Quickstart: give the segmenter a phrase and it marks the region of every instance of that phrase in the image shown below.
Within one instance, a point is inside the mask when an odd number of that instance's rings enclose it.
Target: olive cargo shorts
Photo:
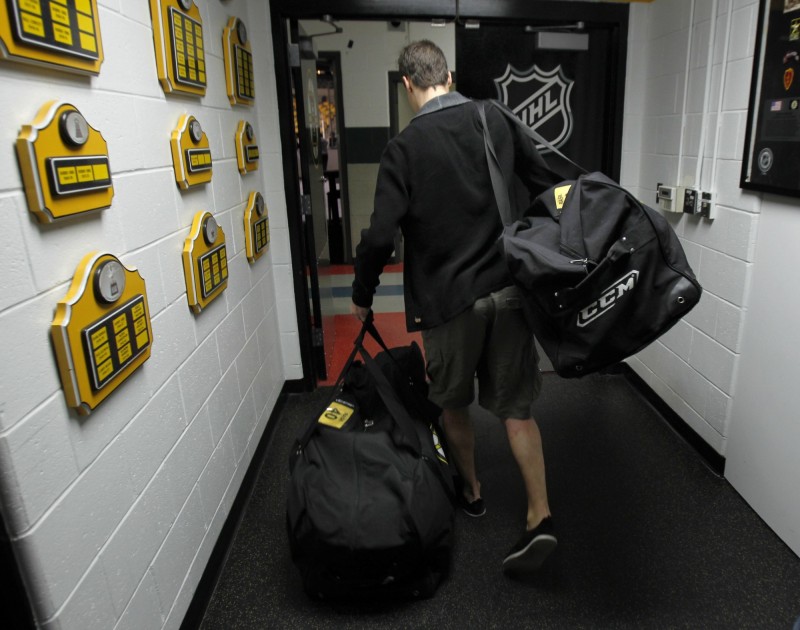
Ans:
[[[474,380],[478,375],[478,403],[502,419],[511,418],[525,419],[531,417],[531,404],[538,397],[542,382],[533,334],[524,318],[519,290],[514,285],[478,299],[473,307],[442,325],[422,332],[430,383],[429,398],[444,409],[454,409],[468,406],[475,398]]]

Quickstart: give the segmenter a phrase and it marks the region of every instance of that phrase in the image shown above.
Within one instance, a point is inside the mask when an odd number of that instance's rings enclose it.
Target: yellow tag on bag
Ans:
[[[560,211],[562,210],[566,200],[566,198],[571,188],[570,184],[562,186],[558,187],[557,186],[554,190],[556,209]]]
[[[348,421],[355,411],[355,407],[349,402],[341,400],[335,400],[330,404],[319,418],[317,422],[340,430]]]

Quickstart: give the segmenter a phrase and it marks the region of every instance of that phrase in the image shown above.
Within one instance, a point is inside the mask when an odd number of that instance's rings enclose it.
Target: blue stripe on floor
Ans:
[[[403,295],[403,285],[382,285],[377,287],[376,296],[394,296]],[[348,286],[346,287],[332,287],[331,290],[334,298],[351,297],[352,293],[352,287]]]

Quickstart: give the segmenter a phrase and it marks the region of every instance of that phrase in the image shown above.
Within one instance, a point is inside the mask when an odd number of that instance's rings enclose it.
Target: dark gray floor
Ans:
[[[499,567],[504,554],[522,532],[525,508],[523,487],[499,422],[476,408],[473,414],[479,439],[478,464],[488,514],[477,520],[458,513],[452,574],[432,599],[375,610],[330,607],[308,600],[289,557],[284,522],[287,458],[292,441],[308,419],[318,415],[325,391],[290,398],[279,416],[264,464],[220,580],[201,626],[204,630],[288,628],[471,628],[650,628],[791,629],[800,612],[800,561],[771,531],[727,483],[709,470],[693,449],[680,440],[622,375],[594,375],[575,382],[548,373],[536,411],[544,439],[551,504],[560,546],[536,579],[523,583],[506,578]]]

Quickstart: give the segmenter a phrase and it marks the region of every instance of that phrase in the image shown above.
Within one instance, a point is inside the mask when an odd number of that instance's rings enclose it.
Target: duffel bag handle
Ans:
[[[370,309],[366,320],[363,323],[362,327],[354,342],[354,347],[339,374],[333,388],[333,393],[331,397],[328,401],[328,404],[334,400],[338,394],[347,373],[350,369],[361,347],[363,347],[363,340],[373,319],[373,314]],[[290,459],[290,468],[292,467],[294,459],[304,450],[317,429],[318,422],[315,418],[307,427],[302,436],[297,439]]]
[[[419,457],[425,458],[418,433],[415,429],[415,420],[410,416],[405,407],[400,401],[395,390],[380,367],[362,345],[360,349],[367,368],[375,380],[378,392],[387,408],[406,437],[405,444]],[[373,320],[371,310],[364,327],[405,375],[408,376],[405,369],[397,360],[379,334]],[[455,505],[456,499],[453,489],[452,478],[448,479],[440,466],[435,462],[429,462],[434,472],[441,483],[451,502]],[[419,415],[419,420],[425,420],[424,415],[416,403],[414,411]],[[439,425],[434,419],[433,424]],[[442,433],[441,427],[436,427]],[[363,337],[358,338],[363,341]]]
[[[355,341],[356,348],[364,360],[364,364],[373,378],[380,398],[404,435],[403,443],[410,448],[418,456],[422,456],[422,449],[418,435],[414,427],[414,421],[399,399],[393,387],[382,370],[363,345],[364,333],[369,333],[378,344],[388,355],[394,363],[403,370],[378,332],[374,322],[374,315],[371,309],[364,322],[361,333]]]
[[[363,321],[361,329],[354,342],[354,347],[343,367],[335,383],[334,391],[338,390],[359,351],[363,346],[364,338],[368,332],[379,345],[397,365],[397,361],[378,332],[374,322],[374,312],[370,309],[365,320]]]
[[[367,369],[374,380],[379,396],[404,436],[402,441],[404,445],[411,449],[418,457],[422,455],[422,449],[419,437],[414,427],[414,421],[398,398],[391,384],[374,359],[362,345],[359,349]]]
[[[404,407],[399,401],[389,381],[364,346],[365,335],[369,333],[389,355],[394,360],[394,358],[375,327],[373,312],[370,310],[354,343],[354,347],[339,375],[335,384],[331,400],[335,399],[346,375],[352,365],[356,355],[360,353],[369,372],[375,382],[378,393],[385,406],[397,423],[404,436],[403,443],[411,449],[417,456],[421,456],[422,452],[419,437],[415,431],[413,421]],[[290,462],[304,450],[317,428],[318,422],[314,419],[303,434],[297,441]]]

